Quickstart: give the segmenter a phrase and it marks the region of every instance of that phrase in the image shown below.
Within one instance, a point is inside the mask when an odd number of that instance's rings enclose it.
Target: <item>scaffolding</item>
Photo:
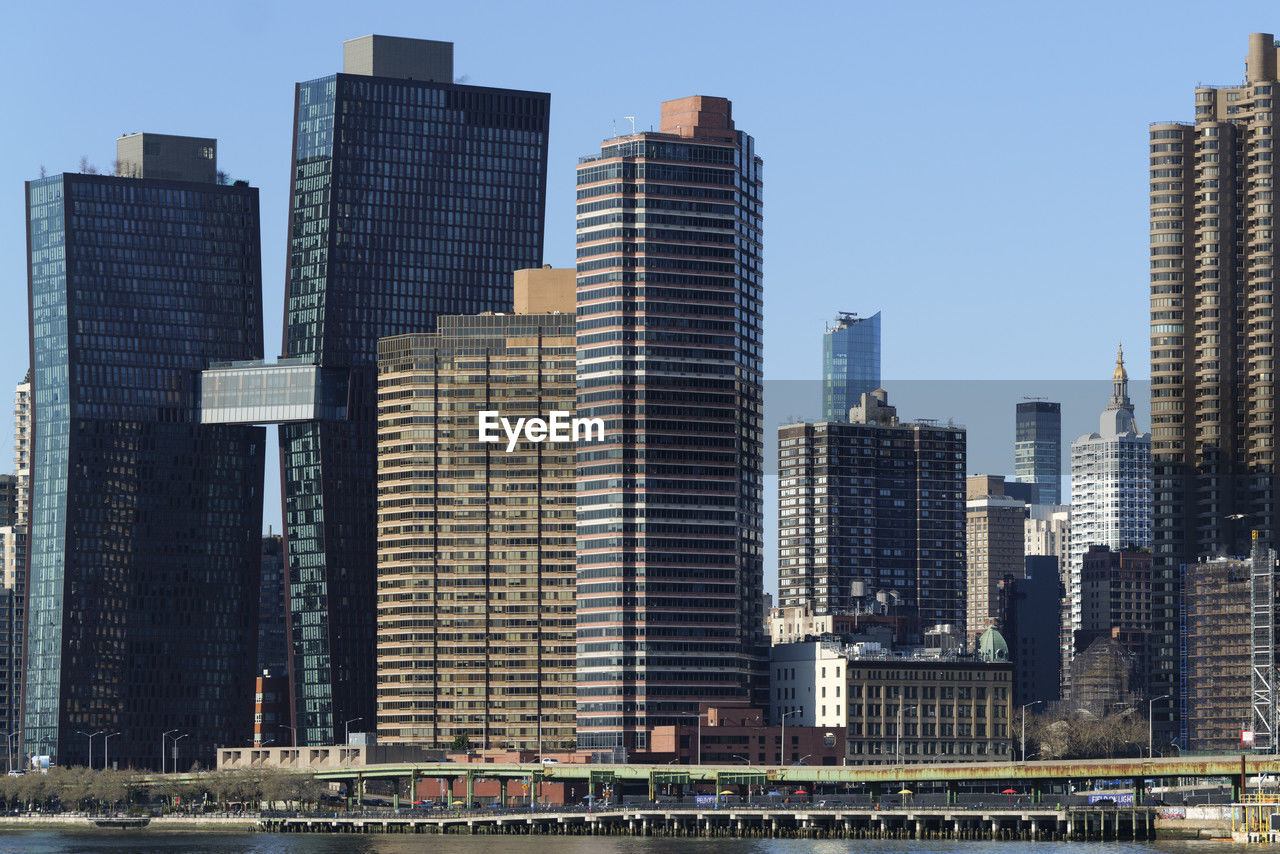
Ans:
[[[1264,547],[1255,529],[1252,542],[1251,565],[1251,726],[1254,736],[1254,752],[1273,753],[1277,751],[1275,671],[1275,552]]]
[[[1225,752],[1240,750],[1242,730],[1247,728],[1252,714],[1251,703],[1251,561],[1215,556],[1187,566],[1183,589],[1186,617],[1185,641],[1186,651],[1182,684],[1185,701],[1186,750]]]

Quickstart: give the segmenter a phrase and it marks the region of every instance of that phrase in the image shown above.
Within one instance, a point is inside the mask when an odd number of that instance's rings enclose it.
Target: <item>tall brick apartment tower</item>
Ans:
[[[1150,125],[1151,354],[1154,485],[1154,551],[1151,646],[1155,662],[1150,694],[1179,696],[1181,566],[1213,554],[1248,555],[1253,528],[1269,543],[1276,542],[1275,300],[1277,283],[1277,245],[1274,229],[1277,116],[1277,48],[1272,34],[1250,34],[1245,82],[1233,87],[1200,86],[1195,91],[1195,123],[1159,123]],[[1156,702],[1153,721],[1167,743],[1177,732],[1176,719],[1185,711],[1171,699]]]
[[[763,702],[766,655],[762,615],[762,339],[761,208],[762,164],[751,137],[735,128],[728,99],[698,96],[663,103],[660,129],[605,140],[599,155],[583,159],[577,170],[577,416],[605,418],[605,442],[578,451],[578,741],[581,748],[618,753],[645,749],[652,726],[694,722],[704,703]]]

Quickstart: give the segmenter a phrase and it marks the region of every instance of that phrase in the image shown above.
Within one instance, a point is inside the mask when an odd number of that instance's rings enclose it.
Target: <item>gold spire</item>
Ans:
[[[1123,362],[1123,351],[1122,344],[1118,344],[1118,348],[1116,366],[1113,376],[1113,381],[1127,381],[1128,377]]]

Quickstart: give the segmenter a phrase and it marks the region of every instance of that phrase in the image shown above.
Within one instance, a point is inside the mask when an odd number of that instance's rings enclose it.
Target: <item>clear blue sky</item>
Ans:
[[[754,135],[765,162],[765,367],[770,380],[817,378],[823,322],[837,310],[884,311],[884,377],[891,379],[1104,379],[1109,377],[1117,339],[1127,342],[1132,376],[1146,376],[1147,123],[1192,118],[1195,83],[1235,83],[1243,77],[1248,32],[1280,32],[1280,7],[1273,3],[980,3],[580,2],[315,3],[20,3],[4,12],[0,48],[9,81],[0,97],[6,128],[0,146],[0,265],[8,297],[0,321],[0,400],[27,365],[22,182],[40,173],[77,169],[81,156],[108,169],[117,135],[135,130],[217,137],[221,167],[261,188],[267,352],[279,351],[293,83],[340,70],[342,40],[372,32],[454,41],[456,73],[472,83],[552,92],[546,263],[573,265],[573,164],[616,128],[656,125],[659,101],[694,93],[731,97],[738,126]],[[0,459],[10,458],[11,426],[0,428]],[[265,521],[280,524],[272,481]]]

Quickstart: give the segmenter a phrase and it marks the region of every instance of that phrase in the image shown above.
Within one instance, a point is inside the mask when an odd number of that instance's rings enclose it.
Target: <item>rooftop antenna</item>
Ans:
[[[635,116],[624,116],[624,118],[630,121],[631,125],[631,131],[633,135],[636,133],[635,120]]]

